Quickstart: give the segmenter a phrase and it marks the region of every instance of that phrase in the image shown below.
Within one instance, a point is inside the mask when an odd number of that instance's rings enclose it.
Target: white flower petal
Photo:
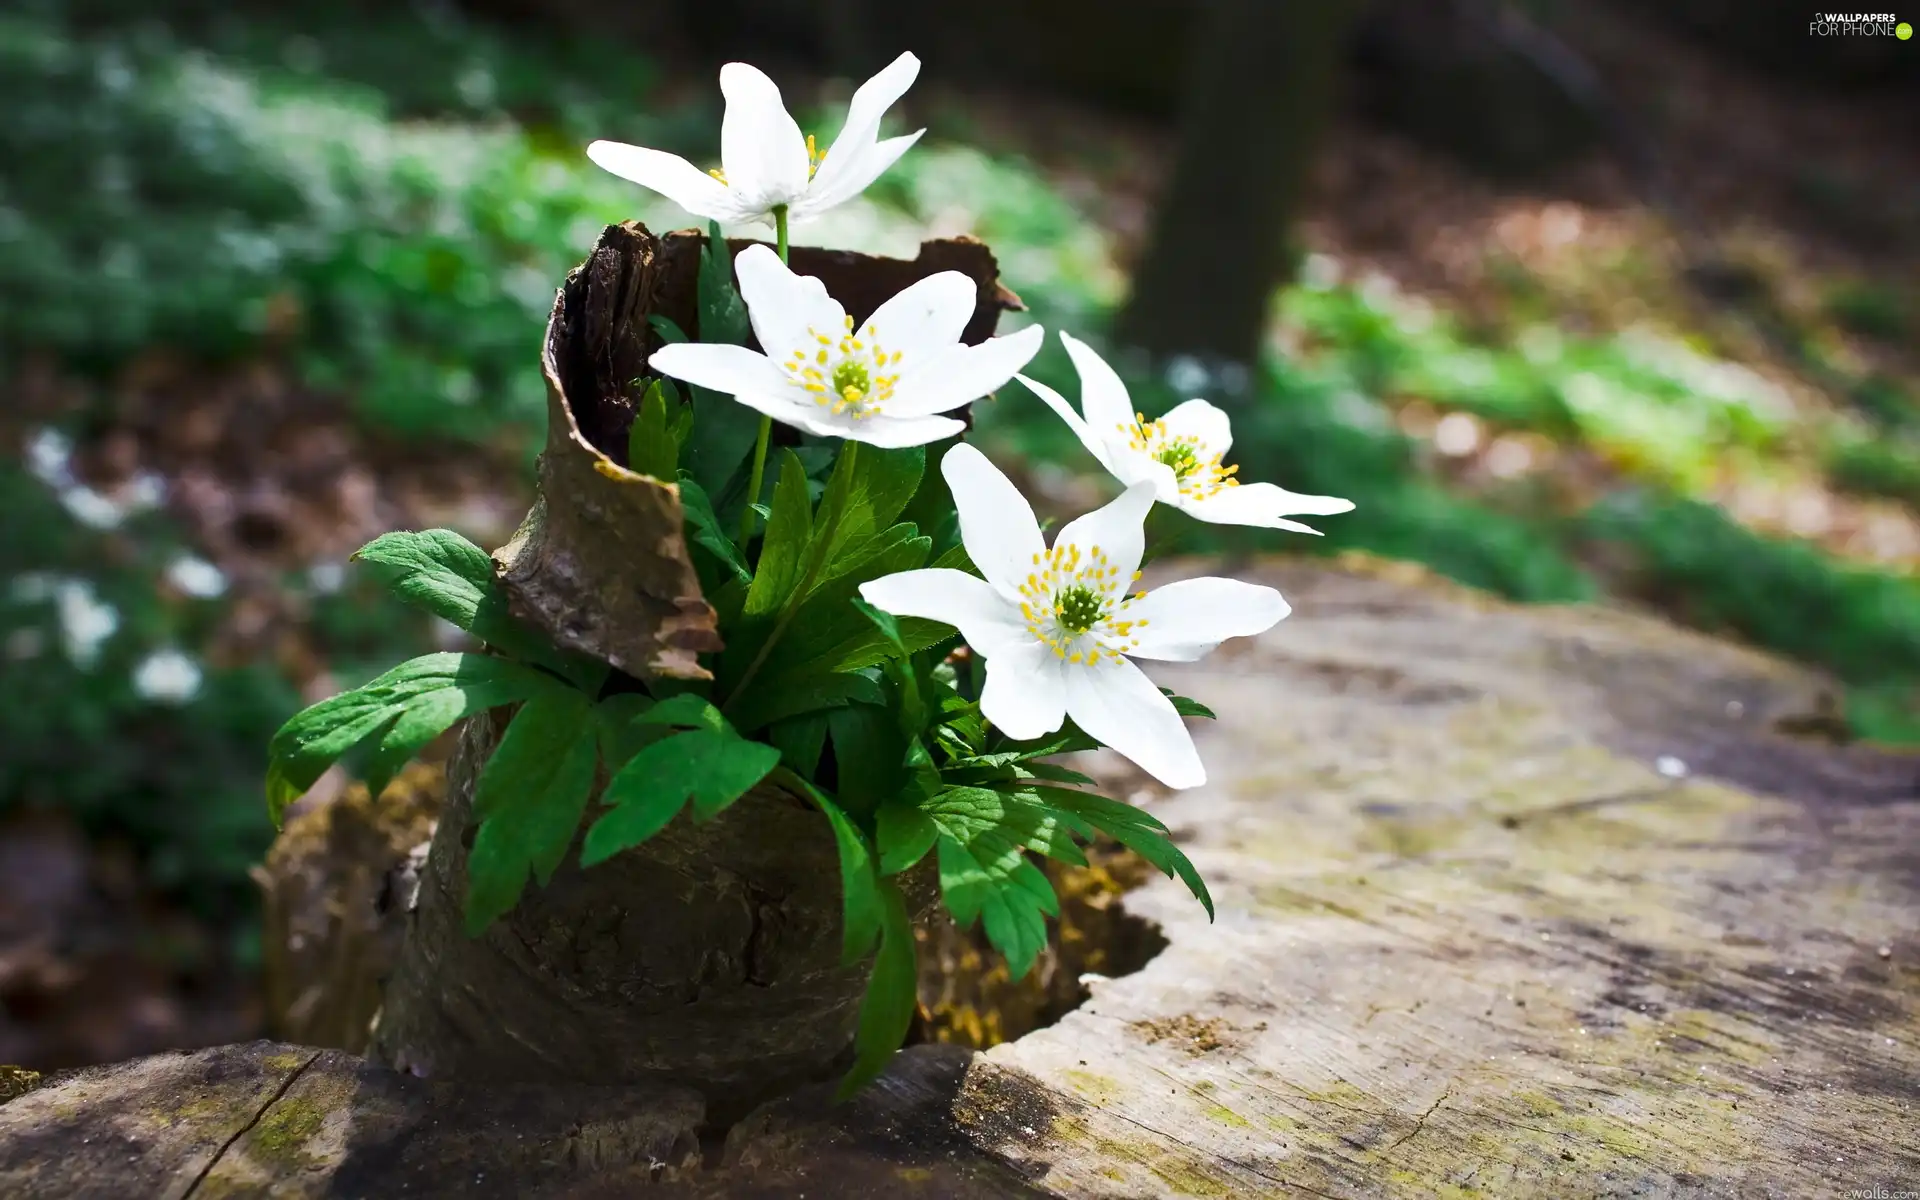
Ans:
[[[1168,787],[1179,789],[1203,785],[1206,776],[1191,737],[1168,697],[1164,696],[1139,667],[1124,659],[1105,659],[1098,665],[1068,669],[1065,673],[1067,713],[1083,731],[1125,757]]]
[[[1232,444],[1230,421],[1226,413],[1206,400],[1196,398],[1182,403],[1166,413],[1161,419],[1169,437],[1178,440],[1192,440],[1203,450],[1201,457],[1226,455]]]
[[[880,125],[888,109],[901,98],[916,79],[921,65],[917,57],[906,51],[861,86],[852,97],[846,119],[814,177],[809,192],[816,209],[848,198],[860,191],[878,175],[877,171],[859,183],[850,183],[860,174],[866,155],[874,149]]]
[[[870,604],[897,616],[921,617],[955,626],[969,645],[986,657],[1019,640],[1039,646],[1027,632],[1021,614],[984,580],[961,571],[944,568],[929,568],[892,574],[860,585],[860,596]]]
[[[874,340],[888,353],[902,353],[905,369],[911,370],[913,362],[956,345],[975,310],[978,294],[976,282],[957,271],[943,271],[919,280],[886,301],[869,317],[864,328],[872,327]]]
[[[909,363],[888,404],[888,411],[904,416],[916,416],[945,411],[976,400],[1000,388],[1034,357],[1042,343],[1044,332],[1040,326],[1032,326],[1005,337],[992,338],[977,346],[957,345],[916,365]]]
[[[966,425],[957,419],[936,416],[896,417],[883,414],[856,421],[840,418],[833,435],[861,442],[885,449],[894,449],[929,444],[956,436],[964,432]]]
[[[845,418],[835,418],[810,395],[798,389],[788,387],[775,391],[743,392],[732,395],[737,402],[777,421],[817,436],[843,438],[852,436]]]
[[[762,72],[746,63],[727,63],[720,71],[720,85],[727,102],[722,127],[722,159],[728,187],[737,194],[744,208],[758,212],[789,203],[807,190],[809,166],[804,137],[783,103],[778,87]]]
[[[980,702],[982,715],[1010,738],[1020,741],[1041,737],[1060,729],[1066,714],[1069,672],[1047,647],[1027,637],[986,656],[986,680]]]
[[[1102,466],[1111,472],[1113,468],[1106,443],[1093,432],[1079,414],[1074,411],[1062,395],[1050,387],[1027,376],[1022,374],[1014,376],[1053,410]]]
[[[837,339],[843,331],[844,309],[829,296],[821,279],[796,274],[781,260],[775,250],[763,244],[754,244],[739,252],[733,264],[756,338],[767,356],[783,361],[795,348],[813,352],[818,344],[809,329]]]
[[[654,372],[733,396],[767,393],[787,393],[794,390],[788,379],[767,356],[740,346],[726,344],[676,343],[662,347],[651,355],[648,365]]]
[[[1144,552],[1144,521],[1156,498],[1156,487],[1150,482],[1141,482],[1131,486],[1120,496],[1103,506],[1068,523],[1055,540],[1055,548],[1077,546],[1083,563],[1089,561],[1095,548],[1102,551],[1109,565],[1119,571],[1112,586],[1122,592],[1127,591]]]
[[[1354,504],[1343,498],[1292,493],[1273,484],[1254,483],[1222,489],[1204,500],[1182,498],[1177,506],[1196,518],[1210,523],[1233,524],[1281,529],[1316,534],[1320,532],[1301,523],[1284,519],[1287,514],[1330,515],[1352,511]]]
[[[820,186],[818,175],[812,188],[793,205],[794,219],[808,219],[859,194],[904,155],[924,134],[924,129],[910,134],[888,139],[863,149],[857,149],[849,153],[850,165],[844,173],[835,175],[829,188]]]
[[[1078,372],[1082,388],[1081,409],[1085,420],[1098,436],[1111,443],[1117,438],[1120,446],[1126,446],[1128,438],[1124,430],[1133,427],[1135,415],[1126,387],[1108,363],[1084,343],[1063,332],[1060,337]]]
[[[1290,614],[1290,607],[1278,591],[1272,588],[1226,578],[1204,577],[1176,582],[1154,590],[1127,607],[1123,619],[1137,623],[1125,652],[1134,657],[1181,662],[1196,661],[1228,638],[1255,635],[1266,631]]]
[[[1034,556],[1044,553],[1045,545],[1031,506],[1014,485],[977,448],[962,442],[947,452],[941,461],[942,474],[954,497],[964,546],[972,562],[1003,596],[1016,603],[1020,585],[1033,570]]]
[[[701,217],[730,223],[742,220],[744,215],[727,187],[683,158],[661,151],[601,139],[590,144],[586,152],[593,162],[609,172],[657,192],[689,212]]]

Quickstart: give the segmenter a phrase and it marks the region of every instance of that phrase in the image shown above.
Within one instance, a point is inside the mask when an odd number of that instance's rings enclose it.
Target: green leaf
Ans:
[[[1216,720],[1215,714],[1210,708],[1191,698],[1175,694],[1171,689],[1161,688],[1161,692],[1169,698],[1178,714],[1184,717],[1196,717]]]
[[[596,759],[595,731],[588,698],[575,690],[558,688],[535,695],[519,709],[480,775],[474,791],[473,815],[478,825],[467,862],[466,928],[473,937],[516,904],[530,874],[544,886],[550,880],[579,826],[593,782]]]
[[[748,592],[744,612],[748,617],[771,618],[788,600],[800,579],[812,533],[812,518],[805,469],[797,455],[787,448],[780,451],[780,471],[754,577]]]
[[[691,802],[695,820],[709,820],[741,797],[778,765],[779,752],[771,746],[745,741],[729,733],[703,728],[682,732],[646,746],[611,778],[601,801],[610,808],[589,829],[581,853],[582,866],[593,866],[656,835]]]
[[[957,506],[941,472],[934,470],[925,472],[912,498],[902,510],[897,519],[915,524],[924,533],[932,537],[936,554],[943,554],[959,545],[959,526]],[[960,439],[956,438],[924,446],[925,461],[938,463]]]
[[[883,918],[881,911],[880,884],[870,847],[865,837],[842,809],[821,790],[790,772],[781,771],[782,781],[808,795],[827,817],[835,835],[841,867],[843,894],[843,964],[852,965],[865,956],[881,933]]]
[[[862,599],[855,598],[852,602],[854,609],[868,619],[880,632],[899,657],[904,658],[909,657],[911,653],[908,649],[896,618],[891,614],[874,607]]]
[[[506,659],[475,655],[480,660],[469,664],[457,682],[447,687],[418,695],[406,701],[398,719],[383,733],[361,775],[371,795],[378,797],[401,767],[434,740],[463,718],[500,706],[520,702],[544,690],[563,686],[546,674]]]
[[[365,564],[396,596],[472,633],[482,603],[493,589],[493,563],[487,554],[474,544],[450,530],[434,529],[417,532],[394,532],[380,536],[357,551],[353,559]]]
[[[628,435],[628,466],[630,470],[666,482],[678,480],[679,445],[672,428],[680,413],[678,395],[670,379],[657,378],[648,386],[636,411]]]
[[[885,695],[879,683],[867,675],[855,673],[833,673],[798,682],[795,686],[773,689],[757,686],[733,708],[738,728],[751,732],[789,718],[841,708],[849,704],[880,705],[885,703]]]
[[[1017,846],[993,833],[979,834],[967,845],[942,832],[936,843],[943,898],[958,925],[964,929],[981,920],[990,942],[1004,954],[1014,979],[1023,978],[1046,945],[1045,915],[1058,909],[1049,884]]]
[[[1030,792],[1008,792],[984,787],[947,787],[921,803],[921,808],[942,832],[967,845],[988,834],[1073,865],[1086,865],[1087,860],[1073,840],[1073,834],[1084,828],[1077,822],[1064,817]]]
[[[1204,881],[1190,860],[1170,839],[1165,826],[1150,815],[1130,805],[1096,794],[1068,789],[1035,786],[1025,789],[1051,808],[1077,817],[1132,850],[1169,877],[1177,876],[1203,905],[1212,921],[1215,915],[1214,903]]]
[[[589,691],[596,688],[605,675],[606,664],[555,649],[544,637],[512,616],[505,596],[494,580],[492,560],[480,548],[451,530],[435,529],[417,532],[396,532],[383,535],[358,550],[352,559],[366,565],[396,596],[455,625],[514,658],[555,670]]]
[[[1053,764],[1039,761],[1021,761],[1016,768],[1016,777],[1029,777],[1055,783],[1090,785],[1094,783],[1093,779],[1083,773]]]
[[[756,687],[791,687],[800,679],[825,672],[853,671],[882,662],[894,653],[887,637],[852,605],[861,582],[896,572],[914,569],[923,564],[930,542],[921,536],[900,541],[857,574],[844,575],[821,586],[803,604],[786,636],[769,656]],[[951,635],[949,625],[909,617],[898,622],[898,630],[910,651],[927,647]]]
[[[727,534],[715,513],[712,503],[705,489],[688,474],[682,473],[678,479],[683,512],[693,531],[693,541],[710,552],[737,577],[744,582],[752,580],[752,575],[739,549]]]
[[[706,240],[702,249],[697,284],[700,341],[704,343],[744,344],[750,331],[747,309],[734,284],[731,253],[717,223],[710,221]]]
[[[684,343],[691,340],[685,332],[677,323],[662,314],[650,314],[647,319],[650,327],[668,344]]]
[[[806,715],[779,720],[769,725],[763,732],[764,739],[780,750],[783,765],[800,776],[811,777],[816,772],[827,734],[827,720],[825,712],[814,712]]]
[[[657,725],[636,724],[636,719],[655,703],[649,696],[636,692],[625,692],[606,697],[594,706],[594,719],[600,744],[600,754],[609,771],[616,772],[645,746],[670,734],[670,730]]]
[[[450,689],[515,681],[527,696],[544,687],[568,691],[556,680],[507,661],[485,655],[446,652],[417,657],[399,665],[361,687],[317,703],[290,718],[270,740],[267,788],[270,817],[278,824],[287,805],[304,793],[332,764],[353,747],[396,721],[417,698]]]
[[[691,692],[685,692],[662,699],[638,714],[634,719],[645,724],[669,725],[682,728],[701,729],[736,737],[734,728],[714,705],[703,697]]]
[[[838,1087],[836,1100],[844,1100],[879,1075],[903,1042],[917,1007],[917,957],[913,930],[902,892],[890,881],[881,881],[877,887],[880,904],[880,946],[866,992],[861,1001],[855,1040],[856,1060]]]
[[[1045,915],[1058,914],[1058,902],[1044,874],[1025,856],[1028,847],[1078,866],[1087,861],[1072,840],[1077,827],[1037,799],[978,787],[948,787],[919,806],[935,826],[943,899],[962,929],[981,919],[990,942],[1003,952],[1016,979],[1024,975],[1046,944]]]
[[[940,831],[931,818],[917,806],[894,801],[880,805],[877,816],[876,839],[881,856],[880,869],[884,874],[896,874],[913,866],[932,849]]]
[[[840,573],[835,561],[867,537],[890,527],[917,489],[925,468],[926,456],[924,446],[888,451],[865,445],[857,455],[848,455],[843,448],[821,502],[820,526],[828,525],[828,516],[836,506],[845,510],[826,549],[827,575]]]
[[[837,793],[843,804],[853,811],[872,814],[881,802],[898,795],[908,780],[904,762],[907,746],[892,713],[887,708],[864,705],[855,705],[834,710],[827,716],[837,770]]]

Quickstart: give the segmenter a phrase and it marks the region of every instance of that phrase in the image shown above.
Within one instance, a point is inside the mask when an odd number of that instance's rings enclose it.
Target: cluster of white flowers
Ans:
[[[685,342],[661,348],[649,361],[655,371],[732,397],[764,415],[810,433],[895,449],[945,440],[965,430],[949,413],[1018,379],[1054,410],[1125,491],[1112,502],[1065,525],[1049,547],[1027,499],[980,451],[962,442],[946,452],[940,467],[955,499],[964,547],[982,577],[944,568],[907,571],[862,584],[862,598],[883,611],[951,623],[987,665],[980,711],[1016,741],[1046,736],[1068,719],[1172,788],[1204,784],[1204,770],[1180,715],[1131,659],[1192,662],[1228,638],[1260,634],[1288,615],[1290,607],[1273,588],[1208,576],[1138,592],[1147,513],[1159,501],[1203,521],[1317,532],[1287,517],[1348,512],[1352,502],[1240,481],[1223,459],[1232,445],[1228,416],[1203,399],[1192,399],[1155,420],[1135,411],[1120,376],[1085,343],[1060,335],[1081,379],[1080,412],[1049,387],[1019,374],[1043,344],[1039,326],[969,347],[960,338],[976,307],[976,283],[958,272],[937,273],[908,287],[863,320],[849,316],[818,279],[794,274],[773,249],[758,244],[739,253],[734,266],[759,348]],[[921,137],[878,138],[882,117],[918,75],[918,59],[905,53],[855,93],[841,133],[825,153],[799,130],[772,81],[751,65],[728,63],[719,76],[726,99],[721,168],[707,173],[674,154],[602,140],[588,148],[592,160],[701,216],[727,223],[768,222],[780,230],[856,196]]]

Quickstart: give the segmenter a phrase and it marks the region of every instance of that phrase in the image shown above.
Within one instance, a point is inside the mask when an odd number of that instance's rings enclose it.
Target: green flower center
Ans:
[[[1158,461],[1172,469],[1178,479],[1184,479],[1201,465],[1194,444],[1185,440],[1165,444],[1156,455]]]
[[[850,404],[858,405],[873,388],[871,375],[867,362],[857,359],[847,359],[840,362],[833,370],[831,380],[833,391]]]
[[[1075,584],[1061,591],[1055,598],[1059,624],[1071,633],[1082,634],[1093,628],[1105,616],[1106,604],[1101,595],[1085,585]]]

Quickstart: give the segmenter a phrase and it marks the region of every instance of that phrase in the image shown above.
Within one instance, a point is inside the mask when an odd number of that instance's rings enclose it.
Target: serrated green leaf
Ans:
[[[448,529],[431,529],[417,532],[403,531],[384,534],[361,548],[351,557],[367,566],[397,596],[446,620],[464,630],[472,631],[477,610],[493,583],[493,566],[490,557],[476,545]]]
[[[636,718],[656,703],[650,697],[636,692],[614,694],[601,700],[594,706],[594,719],[599,740],[601,757],[610,772],[616,772],[646,745],[670,735],[670,729],[657,725],[636,724]]]
[[[843,964],[852,965],[864,957],[880,935],[883,920],[880,886],[872,851],[864,835],[842,808],[821,790],[805,780],[783,769],[776,774],[783,782],[808,796],[827,817],[835,835],[841,869],[843,896]]]
[[[646,389],[629,429],[628,440],[628,466],[630,470],[669,483],[677,481],[679,446],[673,432],[673,425],[679,414],[678,393],[669,379],[657,378]]]
[[[933,470],[924,472],[916,491],[896,519],[912,523],[932,539],[936,556],[960,546],[958,511],[951,492],[941,472]],[[956,437],[924,447],[925,461],[937,464],[960,438]]]
[[[878,705],[886,703],[880,683],[865,675],[854,673],[838,673],[818,676],[793,686],[776,689],[756,687],[733,708],[735,719],[739,729],[751,732],[771,724],[811,713],[823,713],[852,704]]]
[[[892,614],[876,608],[862,599],[856,598],[851,602],[855,610],[868,619],[881,633],[887,642],[900,657],[907,658],[910,654],[897,621]]]
[[[989,834],[1073,865],[1085,865],[1087,860],[1072,839],[1079,826],[1063,819],[1052,807],[1028,793],[965,786],[945,788],[919,805],[943,832],[968,845]]]
[[[964,844],[943,832],[935,842],[943,897],[957,924],[963,929],[980,920],[990,942],[1006,957],[1013,979],[1023,978],[1047,944],[1045,918],[1048,908],[1038,897],[1051,894],[1051,886],[1015,845],[991,833],[977,836],[971,844]]]
[[[883,874],[896,874],[913,866],[932,849],[940,831],[931,818],[917,806],[898,802],[889,802],[881,805],[877,813],[876,839],[880,855],[880,869]]]
[[[756,568],[743,611],[749,618],[770,618],[786,604],[800,580],[813,530],[811,506],[807,493],[805,467],[791,449],[780,451],[780,469]]]
[[[729,733],[702,728],[682,732],[641,748],[610,780],[601,800],[609,809],[589,830],[580,855],[583,866],[593,866],[654,836],[691,803],[694,820],[710,820],[756,785],[779,763],[779,752],[771,746],[745,741]],[[643,723],[655,708],[638,719]]]
[[[1190,860],[1170,839],[1165,825],[1138,808],[1097,794],[1066,789],[1035,786],[1027,789],[1051,808],[1078,817],[1136,853],[1169,877],[1178,877],[1204,906],[1211,921],[1215,916],[1214,904],[1204,881]]]
[[[699,332],[702,343],[744,344],[750,331],[748,312],[733,280],[732,255],[717,222],[710,222],[701,254],[696,290],[699,309]]]
[[[844,509],[825,554],[827,578],[845,571],[837,562],[867,538],[890,527],[915,492],[925,471],[926,454],[923,446],[888,451],[865,445],[857,455],[850,456],[843,450],[821,500],[821,527],[829,524],[828,516],[836,507]]]
[[[827,718],[834,751],[837,774],[836,793],[848,810],[871,815],[881,802],[898,795],[908,780],[904,762],[907,746],[892,713],[887,708],[864,705],[855,705],[832,710]]]
[[[371,795],[378,797],[396,772],[430,743],[463,718],[500,706],[521,702],[544,690],[564,686],[546,674],[506,659],[477,656],[478,661],[469,661],[456,684],[409,698],[397,720],[384,731],[361,775]]]
[[[605,665],[579,655],[560,652],[541,635],[512,616],[506,598],[494,580],[492,560],[479,547],[449,529],[388,533],[363,546],[354,556],[401,599],[434,614],[514,658],[553,669],[590,691],[605,677]]]
[[[862,573],[844,575],[819,587],[803,604],[785,639],[775,648],[763,670],[761,686],[792,686],[797,679],[820,673],[857,670],[886,660],[893,652],[887,637],[852,605],[860,582],[920,566],[930,543],[925,538],[917,537],[897,543],[886,553],[875,558]],[[927,647],[950,636],[951,628],[937,622],[909,618],[898,621],[898,628],[910,651]]]
[[[1196,717],[1208,719],[1216,719],[1214,712],[1206,706],[1191,698],[1178,695],[1170,689],[1160,688],[1161,693],[1168,697],[1177,713],[1184,717]]]
[[[481,773],[474,790],[473,817],[478,826],[467,861],[466,928],[475,937],[517,902],[530,875],[544,886],[561,861],[579,826],[593,781],[596,758],[595,732],[587,696],[570,689],[553,689],[537,694],[520,707]]]
[[[917,954],[913,930],[902,892],[890,881],[878,883],[880,946],[869,981],[861,1002],[855,1040],[856,1060],[838,1087],[836,1100],[844,1100],[880,1074],[903,1042],[917,1007]]]
[[[389,727],[417,697],[467,684],[507,679],[525,679],[529,670],[486,655],[443,652],[410,659],[366,684],[306,708],[287,721],[269,742],[268,800],[270,817],[278,824],[287,805],[304,793],[334,762],[360,742]],[[559,690],[568,690],[551,677],[537,676]]]
[[[1090,785],[1094,783],[1093,779],[1083,773],[1053,764],[1040,761],[1023,760],[1016,765],[1015,773],[1017,778],[1032,778],[1055,783]]]
[[[682,472],[679,483],[683,514],[693,532],[692,539],[695,544],[704,548],[743,582],[751,580],[752,575],[738,548],[724,530],[715,512],[710,498],[704,488],[689,475]]]
[[[767,726],[762,735],[766,741],[780,750],[782,765],[802,777],[812,777],[817,770],[827,736],[827,721],[825,712],[816,712],[778,721]]]
[[[705,730],[730,736],[737,736],[734,728],[715,706],[703,697],[691,692],[683,692],[665,698],[639,712],[634,719],[644,724],[667,725],[684,728]]]

